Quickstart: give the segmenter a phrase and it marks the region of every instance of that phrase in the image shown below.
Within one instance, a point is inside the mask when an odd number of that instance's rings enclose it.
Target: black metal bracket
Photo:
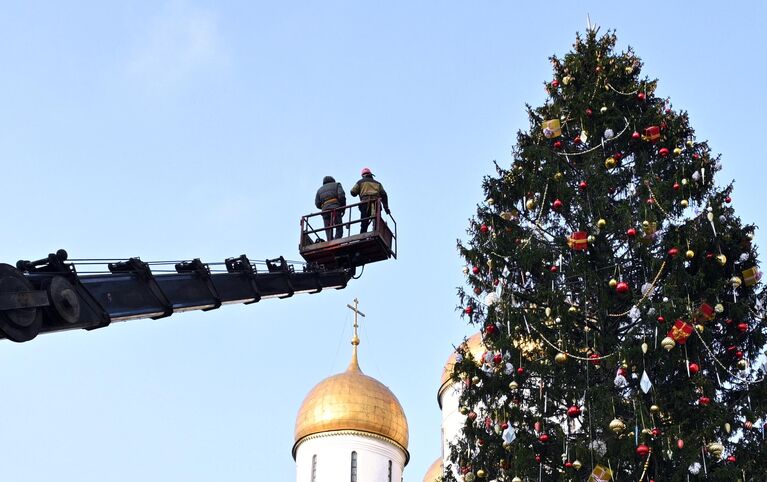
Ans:
[[[206,287],[215,301],[214,306],[205,309],[202,311],[208,311],[220,308],[222,303],[219,295],[213,283],[211,278],[209,266],[201,262],[200,258],[196,258],[191,261],[186,261],[175,264],[175,268],[178,273],[187,273],[192,272],[198,275],[205,284]]]
[[[138,258],[129,258],[128,260],[114,263],[108,263],[108,269],[113,273],[130,273],[134,274],[143,281],[146,282],[152,294],[159,302],[163,308],[163,314],[154,317],[151,319],[157,319],[169,316],[173,313],[173,308],[171,303],[165,294],[159,286],[148,264],[142,261]]]
[[[255,303],[261,300],[261,296],[260,291],[256,282],[255,277],[257,271],[244,253],[238,257],[234,257],[225,259],[225,263],[228,273],[241,273],[247,276],[254,294],[254,299],[244,304],[250,304]]]
[[[294,273],[294,267],[288,264],[284,257],[280,256],[279,258],[269,259],[265,260],[269,273],[284,273],[285,277],[285,280],[289,290],[287,294],[278,298],[282,299],[292,297],[295,291],[295,289],[289,277]]]

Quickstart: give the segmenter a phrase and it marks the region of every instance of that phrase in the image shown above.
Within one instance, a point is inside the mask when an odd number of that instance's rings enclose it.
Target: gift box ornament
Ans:
[[[584,250],[588,249],[588,236],[587,232],[583,231],[576,231],[569,237],[567,243],[570,248],[577,251]]]
[[[643,137],[642,136],[643,140],[654,143],[660,139],[660,126],[650,126],[645,129]]]
[[[597,465],[593,470],[589,477],[588,482],[608,482],[612,480],[612,473],[610,469],[601,465]]]
[[[761,272],[755,266],[742,271],[743,282],[747,286],[753,286],[760,280],[761,276]]]
[[[692,325],[681,320],[676,320],[674,325],[668,333],[668,337],[672,338],[676,342],[680,344],[685,344],[687,340],[694,330]]]
[[[561,128],[559,119],[545,120],[542,125],[543,133],[545,137],[550,139],[555,138],[561,136]]]
[[[715,315],[715,311],[713,307],[707,303],[702,303],[699,307],[694,317],[694,321],[710,321],[714,319]]]

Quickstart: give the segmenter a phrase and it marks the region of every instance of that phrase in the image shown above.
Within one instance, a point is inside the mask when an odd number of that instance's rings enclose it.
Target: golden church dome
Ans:
[[[362,432],[387,439],[402,448],[406,455],[406,462],[409,457],[407,450],[409,438],[408,425],[403,409],[395,395],[384,385],[375,379],[362,373],[357,362],[357,345],[359,341],[355,334],[352,360],[345,372],[326,378],[313,388],[306,397],[299,410],[296,420],[293,453],[294,457],[298,446],[301,442],[314,435],[341,431]]]
[[[438,458],[428,469],[423,479],[423,482],[441,482],[443,478],[443,463],[441,458]]]
[[[456,360],[456,352],[454,351],[448,359],[444,367],[437,396],[440,407],[441,407],[441,396],[448,387],[452,385],[451,378]],[[472,355],[475,360],[479,360],[483,354],[487,349],[483,343],[482,334],[478,332],[466,340],[466,343],[468,350]]]

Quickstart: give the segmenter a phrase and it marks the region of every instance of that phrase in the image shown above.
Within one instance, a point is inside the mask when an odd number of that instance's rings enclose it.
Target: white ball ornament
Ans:
[[[614,131],[611,129],[609,128],[604,131],[604,138],[606,139],[610,139],[614,137]]]

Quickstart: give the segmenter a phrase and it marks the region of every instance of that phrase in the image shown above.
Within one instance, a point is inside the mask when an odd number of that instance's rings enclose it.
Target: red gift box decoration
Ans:
[[[583,231],[574,232],[569,238],[567,242],[569,247],[574,250],[586,250],[588,247],[588,236],[587,232]]]
[[[650,126],[645,129],[643,139],[650,142],[657,142],[660,138],[660,126]]]
[[[668,333],[668,336],[675,340],[678,344],[685,344],[687,340],[692,333],[693,329],[692,325],[681,320],[676,320],[674,325]]]
[[[694,318],[696,321],[701,320],[706,321],[710,321],[714,319],[715,313],[714,308],[710,305],[706,303],[702,303],[699,308]]]

